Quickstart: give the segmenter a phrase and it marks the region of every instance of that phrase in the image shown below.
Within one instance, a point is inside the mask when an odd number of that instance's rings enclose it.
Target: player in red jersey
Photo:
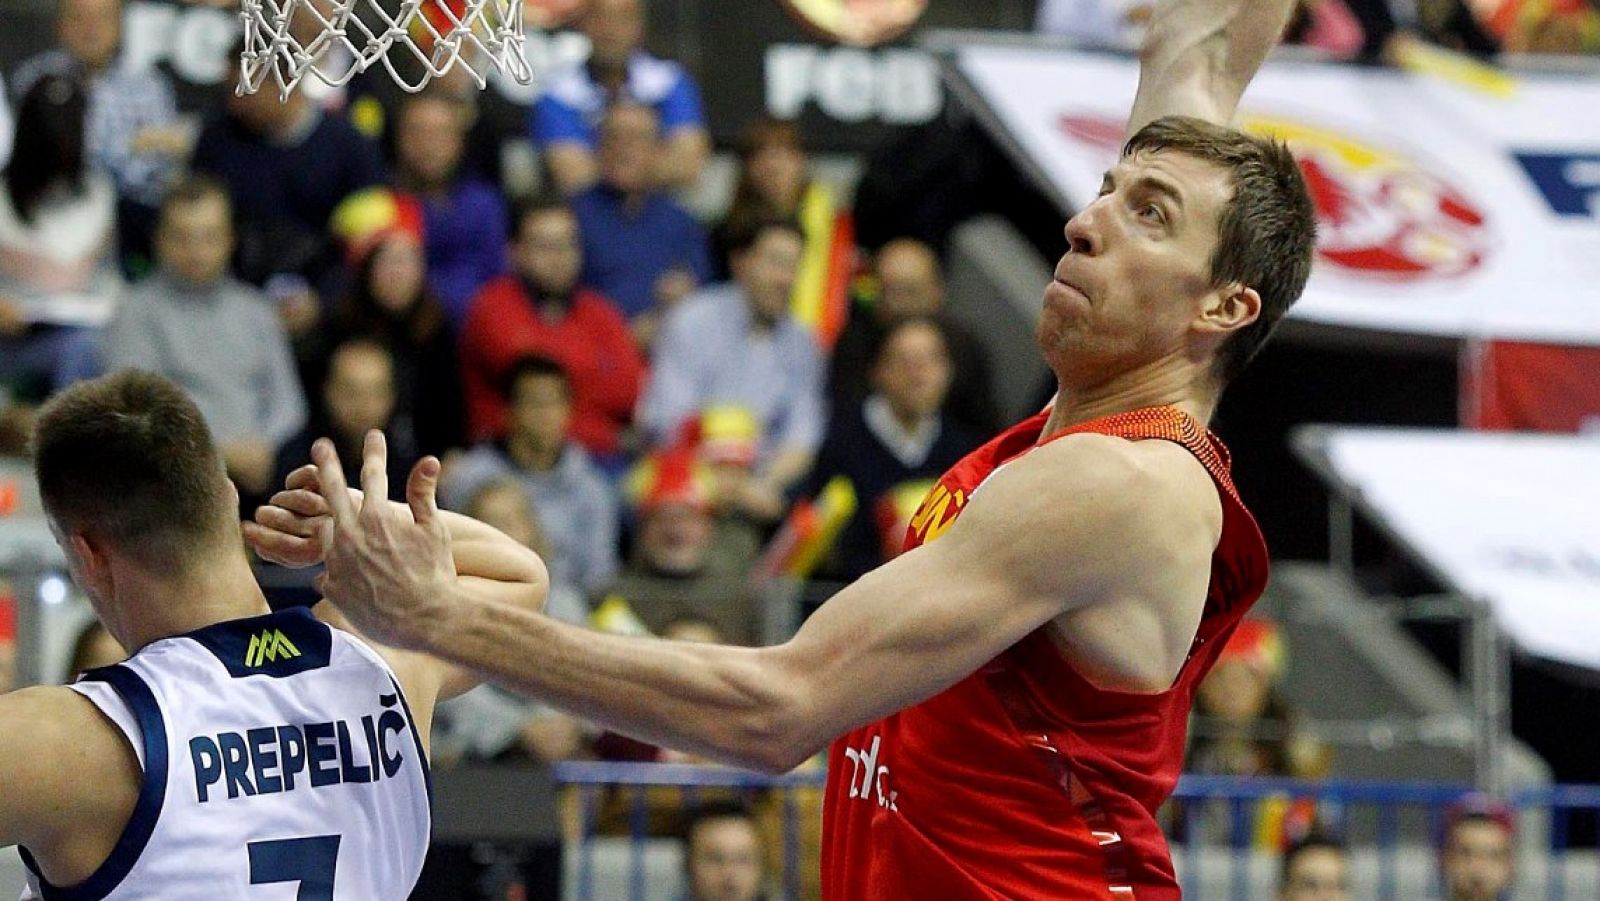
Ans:
[[[783,645],[759,650],[603,635],[474,598],[454,585],[445,533],[429,515],[416,524],[391,507],[356,513],[333,454],[318,451],[316,477],[303,470],[254,534],[268,555],[319,538],[328,557],[328,593],[358,625],[386,643],[431,652],[646,741],[764,769],[786,771],[833,741],[825,810],[823,880],[828,899],[1175,898],[1180,894],[1154,812],[1175,785],[1194,688],[1266,582],[1267,549],[1231,484],[1227,453],[1205,427],[1226,384],[1245,364],[1302,289],[1310,269],[1315,218],[1304,183],[1287,150],[1223,126],[1287,19],[1287,0],[1160,0],[1152,22],[1125,151],[1096,200],[1066,223],[1069,248],[1046,289],[1037,342],[1061,386],[1054,404],[971,454],[943,477],[912,522],[906,553],[841,591]],[[367,490],[384,491],[381,453],[363,463]]]

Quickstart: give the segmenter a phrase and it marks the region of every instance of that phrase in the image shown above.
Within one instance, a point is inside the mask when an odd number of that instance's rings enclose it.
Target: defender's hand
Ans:
[[[329,509],[329,524],[318,529],[327,570],[317,583],[324,596],[334,603],[361,632],[382,643],[401,648],[426,650],[428,635],[449,618],[450,608],[446,600],[456,580],[450,535],[439,514],[435,495],[440,466],[436,458],[426,457],[413,468],[406,486],[410,517],[405,510],[380,499],[388,497],[385,440],[380,430],[367,433],[360,479],[365,496],[381,500],[368,504],[351,495],[331,441],[319,438],[312,451],[321,493]]]

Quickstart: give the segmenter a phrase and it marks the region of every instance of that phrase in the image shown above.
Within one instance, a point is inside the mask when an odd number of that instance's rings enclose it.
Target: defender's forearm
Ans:
[[[776,672],[771,650],[610,635],[587,630],[522,610],[464,595],[452,600],[450,620],[428,629],[425,650],[477,673],[481,678],[527,694],[641,740],[753,768],[783,771],[815,749],[793,747],[798,708],[784,686],[793,683]]]

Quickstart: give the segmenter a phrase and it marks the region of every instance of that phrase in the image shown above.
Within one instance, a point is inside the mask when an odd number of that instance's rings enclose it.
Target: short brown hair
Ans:
[[[1149,123],[1132,136],[1123,148],[1122,156],[1167,150],[1188,154],[1227,169],[1234,190],[1219,219],[1217,245],[1210,262],[1211,282],[1216,288],[1234,282],[1255,289],[1263,301],[1258,319],[1227,340],[1219,350],[1216,373],[1223,385],[1232,380],[1257,353],[1287,310],[1300,297],[1310,273],[1315,241],[1315,209],[1300,168],[1284,143],[1190,117],[1166,116]]]
[[[76,384],[49,401],[39,413],[33,440],[34,466],[44,507],[64,532],[85,531],[100,536],[151,569],[182,571],[198,551],[215,549],[223,524],[236,518],[226,480],[224,464],[199,409],[177,385],[162,376],[135,370],[126,370]]]

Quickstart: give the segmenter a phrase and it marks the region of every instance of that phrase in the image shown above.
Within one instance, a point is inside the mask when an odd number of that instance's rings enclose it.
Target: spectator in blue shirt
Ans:
[[[729,239],[734,282],[709,288],[683,301],[664,320],[649,388],[641,404],[641,421],[657,445],[677,439],[685,422],[710,406],[740,406],[752,412],[761,423],[762,442],[756,466],[756,486],[771,499],[783,495],[810,470],[825,427],[822,357],[811,333],[789,315],[789,300],[804,250],[804,236],[794,220],[770,219],[752,222]]]
[[[453,327],[459,329],[473,297],[484,284],[506,270],[507,214],[504,200],[493,186],[460,170],[473,109],[459,99],[435,89],[404,99],[397,112],[395,142],[397,186],[415,196],[421,203],[429,288],[448,314]]]
[[[650,165],[662,152],[655,113],[649,107],[629,102],[610,107],[602,123],[599,159],[601,181],[576,196],[571,204],[582,234],[584,266],[581,281],[614,300],[628,320],[640,345],[647,349],[652,344],[659,317],[711,278],[708,234],[693,216],[657,188],[649,178]]]
[[[533,141],[543,154],[556,186],[570,195],[594,183],[600,175],[596,156],[599,124],[607,107],[625,99],[655,108],[667,145],[650,173],[657,184],[674,188],[692,186],[698,179],[710,152],[710,141],[697,85],[679,64],[652,56],[641,49],[645,19],[640,0],[592,0],[580,25],[592,44],[586,62],[552,73],[546,91],[531,109],[530,123]]]

